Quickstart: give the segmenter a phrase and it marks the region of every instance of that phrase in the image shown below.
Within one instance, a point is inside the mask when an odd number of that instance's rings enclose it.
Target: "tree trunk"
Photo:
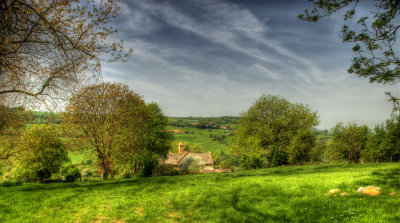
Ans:
[[[103,180],[106,180],[108,176],[108,172],[105,161],[102,161],[103,175]]]

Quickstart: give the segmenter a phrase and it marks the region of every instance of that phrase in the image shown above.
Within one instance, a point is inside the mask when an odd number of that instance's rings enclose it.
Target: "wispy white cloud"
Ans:
[[[308,84],[312,84],[316,81],[321,81],[320,71],[313,63],[284,47],[283,44],[276,40],[268,37],[268,27],[247,9],[242,8],[229,2],[212,0],[194,0],[189,2],[193,7],[207,15],[199,19],[187,13],[175,5],[168,2],[161,3],[152,1],[137,1],[142,8],[147,10],[162,17],[165,22],[178,28],[187,30],[211,41],[223,44],[231,49],[268,63],[272,63],[288,70],[292,75],[296,75]],[[256,47],[246,43],[243,38],[249,39],[251,43],[256,43]],[[269,48],[271,50],[259,49],[259,45]],[[295,65],[291,65],[294,61]]]
[[[125,40],[126,47],[135,49],[130,63],[107,65],[103,71],[106,80],[126,83],[136,92],[144,95],[146,100],[158,102],[168,116],[196,116],[237,115],[248,108],[255,99],[264,93],[281,95],[292,101],[309,104],[321,114],[321,128],[328,128],[338,121],[366,121],[371,125],[378,123],[390,112],[390,104],[386,103],[383,93],[387,87],[371,85],[355,76],[347,75],[342,61],[348,61],[352,56],[345,52],[338,53],[328,51],[309,56],[309,52],[296,49],[290,41],[295,39],[297,44],[304,44],[305,50],[327,45],[342,46],[340,41],[331,41],[335,38],[321,39],[315,38],[313,42],[309,42],[310,35],[298,32],[305,32],[296,25],[290,24],[286,27],[279,27],[268,20],[268,15],[260,16],[244,4],[240,5],[224,0],[187,0],[183,1],[145,0],[122,0],[121,18],[117,25],[121,32],[120,36]],[[276,35],[277,29],[283,30],[293,28],[297,28],[287,31],[294,35],[285,39]],[[271,13],[271,19],[285,20],[291,14]],[[336,64],[328,67],[324,64]],[[368,109],[368,113],[359,113]]]

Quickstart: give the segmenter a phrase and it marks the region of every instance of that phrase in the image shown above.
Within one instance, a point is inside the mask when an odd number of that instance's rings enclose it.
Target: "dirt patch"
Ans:
[[[110,219],[110,217],[100,216],[96,216],[97,220],[93,223],[103,223],[103,221],[108,222],[123,223],[125,222],[121,220]],[[93,222],[92,220],[91,222]]]
[[[183,133],[185,132],[180,130],[174,129],[172,130],[168,130],[175,133]]]
[[[81,223],[82,221],[81,219],[82,215],[86,214],[88,211],[88,207],[83,207],[85,208],[82,208],[80,212],[75,214],[76,221],[75,219],[74,223]]]
[[[144,209],[139,207],[135,207],[135,213],[139,215],[139,216],[143,216],[143,213]]]
[[[166,214],[170,217],[177,218],[181,218],[181,216],[168,212],[170,213]]]

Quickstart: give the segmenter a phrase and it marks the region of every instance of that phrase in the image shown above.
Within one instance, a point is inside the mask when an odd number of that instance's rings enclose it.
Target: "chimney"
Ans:
[[[183,154],[183,144],[180,142],[179,141],[178,148],[178,154]]]

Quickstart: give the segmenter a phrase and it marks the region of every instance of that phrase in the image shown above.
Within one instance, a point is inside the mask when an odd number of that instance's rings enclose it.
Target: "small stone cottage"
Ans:
[[[219,172],[217,173],[226,172],[231,172],[231,169],[221,169],[217,168],[215,169],[213,165],[214,165],[213,158],[211,152],[203,153],[194,153],[186,151],[184,151],[182,143],[178,143],[178,154],[170,152],[167,155],[167,159],[165,160],[165,164],[168,164],[176,168],[176,169],[180,169],[184,160],[190,158],[197,159],[204,167],[204,169],[200,170],[200,173],[212,173]]]
[[[167,158],[165,161],[165,163],[170,165],[178,169],[180,169],[182,164],[183,163],[185,159],[191,158],[199,160],[199,162],[203,165],[205,169],[213,169],[213,158],[211,152],[203,153],[194,153],[186,151],[183,151],[183,144],[179,142],[178,147],[178,154],[170,152],[167,154]]]

